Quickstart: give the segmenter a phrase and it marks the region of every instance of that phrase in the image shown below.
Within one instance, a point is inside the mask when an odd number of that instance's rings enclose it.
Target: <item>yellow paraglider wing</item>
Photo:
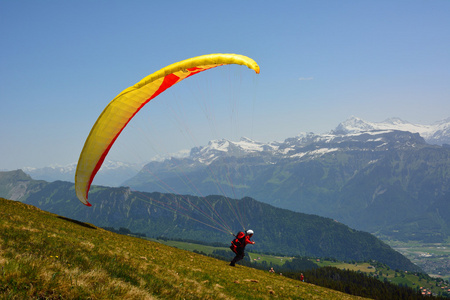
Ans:
[[[92,128],[89,135],[86,140],[78,162],[75,177],[75,188],[77,196],[81,202],[88,206],[91,206],[87,200],[90,187],[95,176],[112,146],[119,135],[136,113],[146,104],[161,93],[175,84],[186,78],[206,70],[223,65],[232,64],[245,65],[259,74],[259,67],[255,61],[245,56],[234,54],[211,54],[196,57],[181,61],[168,66],[144,78],[136,84],[124,90],[109,103],[103,111]]]

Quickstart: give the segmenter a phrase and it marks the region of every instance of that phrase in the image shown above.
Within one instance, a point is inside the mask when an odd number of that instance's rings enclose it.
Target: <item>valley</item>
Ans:
[[[388,240],[385,240],[391,247],[401,253],[408,258],[414,263],[420,267],[428,274],[433,277],[438,277],[446,280],[450,280],[450,240],[442,243],[422,243],[410,241],[411,242],[404,242]]]

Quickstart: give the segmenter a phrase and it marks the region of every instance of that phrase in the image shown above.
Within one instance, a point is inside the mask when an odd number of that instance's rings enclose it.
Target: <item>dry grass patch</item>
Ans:
[[[24,230],[26,230],[32,232],[39,232],[42,231],[35,228],[32,228],[23,226],[19,229]]]

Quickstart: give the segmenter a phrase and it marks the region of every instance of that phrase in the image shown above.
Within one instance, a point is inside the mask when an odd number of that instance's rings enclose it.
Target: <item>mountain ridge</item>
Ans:
[[[414,124],[396,117],[389,118],[382,122],[369,122],[354,116],[341,123],[333,130],[330,132],[340,134],[344,134],[375,130],[384,130],[388,129],[395,130],[406,131],[414,133],[418,133],[428,142],[426,143],[441,145],[450,143],[450,118],[435,122],[434,124],[428,125]]]
[[[140,163],[115,162],[106,160],[101,169],[94,180],[94,184],[113,186],[119,186],[136,174],[145,164],[153,162],[161,162],[173,158],[180,159],[188,157],[198,157],[203,154],[204,163],[211,163],[212,156],[210,159],[205,158],[205,152],[222,152],[225,150],[224,145],[227,144],[231,146],[227,151],[234,151],[234,155],[241,151],[241,155],[250,153],[274,151],[282,144],[286,144],[289,140],[304,141],[311,141],[312,138],[318,139],[333,135],[342,135],[375,130],[393,130],[408,131],[421,134],[427,143],[441,145],[446,144],[450,144],[450,117],[444,120],[438,121],[431,125],[414,124],[397,118],[389,118],[382,122],[369,122],[357,117],[353,116],[341,123],[334,129],[327,133],[322,134],[308,133],[301,133],[294,137],[287,138],[282,142],[257,142],[243,136],[240,141],[235,142],[224,139],[220,140],[212,140],[205,146],[195,147],[189,150],[184,149],[177,152],[152,158],[150,162]],[[76,162],[68,165],[54,165],[42,168],[26,167],[21,168],[28,174],[35,179],[50,181],[58,180],[71,181],[73,182],[76,168]]]

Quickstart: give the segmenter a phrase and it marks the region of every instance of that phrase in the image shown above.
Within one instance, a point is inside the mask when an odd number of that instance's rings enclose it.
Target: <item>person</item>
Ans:
[[[275,273],[274,269],[273,268],[272,266],[269,271],[271,273]]]
[[[302,272],[300,276],[300,281],[304,282],[304,276]]]
[[[230,263],[230,266],[235,266],[236,262],[237,262],[243,259],[245,255],[244,251],[247,244],[255,244],[255,242],[250,240],[254,233],[252,230],[247,230],[245,233],[245,236],[239,244],[233,249],[232,249],[236,254],[236,255]],[[239,239],[238,237],[235,239]]]

